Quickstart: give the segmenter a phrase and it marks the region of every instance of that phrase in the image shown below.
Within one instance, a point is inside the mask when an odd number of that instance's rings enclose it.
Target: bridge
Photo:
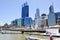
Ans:
[[[31,29],[1,29],[3,30],[14,31],[19,31],[23,34],[25,32],[38,32],[45,33],[47,31],[39,29],[35,30]]]

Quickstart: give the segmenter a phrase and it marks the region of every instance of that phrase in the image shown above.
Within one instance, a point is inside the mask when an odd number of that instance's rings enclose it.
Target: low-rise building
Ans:
[[[32,22],[32,18],[28,17],[27,16],[24,20],[24,25],[27,27],[31,27]]]

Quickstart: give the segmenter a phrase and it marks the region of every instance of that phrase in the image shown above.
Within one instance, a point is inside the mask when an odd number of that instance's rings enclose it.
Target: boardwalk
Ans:
[[[47,31],[43,30],[40,30],[36,29],[38,30],[26,29],[4,29],[2,30],[14,31],[19,31],[23,34],[25,32],[40,32],[45,33]]]

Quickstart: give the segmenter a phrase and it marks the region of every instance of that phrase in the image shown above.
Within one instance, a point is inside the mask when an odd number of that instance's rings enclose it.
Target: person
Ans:
[[[50,40],[53,40],[52,34],[50,32]]]

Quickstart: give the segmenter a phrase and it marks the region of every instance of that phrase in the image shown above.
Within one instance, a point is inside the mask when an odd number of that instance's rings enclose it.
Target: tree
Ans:
[[[5,22],[4,26],[8,26],[7,22],[6,24]]]

